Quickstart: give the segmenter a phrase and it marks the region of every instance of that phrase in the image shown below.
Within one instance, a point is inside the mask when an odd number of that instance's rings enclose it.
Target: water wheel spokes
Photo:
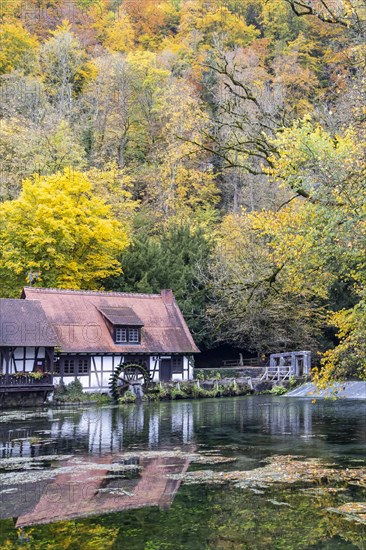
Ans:
[[[146,388],[149,384],[151,380],[148,371],[142,366],[138,364],[126,364],[122,363],[117,368],[110,380],[110,392],[116,402],[117,402],[119,397],[123,396],[126,391],[132,386],[136,384]]]

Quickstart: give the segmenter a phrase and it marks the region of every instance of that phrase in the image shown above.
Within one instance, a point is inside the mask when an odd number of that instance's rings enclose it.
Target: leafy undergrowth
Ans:
[[[97,392],[90,393],[86,393],[83,391],[83,387],[80,381],[77,379],[66,385],[62,383],[55,387],[54,394],[54,403],[94,403],[102,405],[111,404],[112,400],[110,396],[106,394],[102,394]]]
[[[173,386],[168,384],[162,384],[160,383],[149,389],[144,396],[144,400],[149,401],[175,400],[184,399],[214,398],[221,397],[231,397],[235,396],[246,395],[251,392],[251,391],[247,384],[240,384],[234,380],[226,384],[220,384],[216,379],[210,389],[202,387],[199,382],[183,382]]]

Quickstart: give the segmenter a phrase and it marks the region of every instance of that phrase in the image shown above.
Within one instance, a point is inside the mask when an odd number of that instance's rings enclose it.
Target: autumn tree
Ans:
[[[249,46],[259,35],[260,31],[251,24],[248,25],[244,17],[237,13],[230,7],[229,3],[216,0],[209,2],[202,0],[195,0],[183,4],[182,11],[180,29],[180,34],[190,38],[192,42],[198,50],[202,51],[213,45],[218,40],[229,50],[235,47]]]
[[[82,169],[86,162],[84,150],[69,123],[52,114],[43,117],[41,122],[21,117],[13,117],[3,120],[0,126],[0,151],[2,159],[2,186],[0,194],[0,200],[16,198],[20,192],[22,180],[31,176],[35,173],[46,175],[51,175],[67,167],[72,166],[74,170]]]
[[[201,149],[196,147],[193,142],[199,139],[200,131],[208,125],[207,114],[202,103],[183,80],[170,82],[159,98],[160,110],[159,123],[161,127],[159,141],[154,148],[157,180],[155,184],[150,184],[145,193],[151,203],[155,204],[158,212],[166,219],[175,217],[181,220],[212,218],[213,210],[219,199],[219,190],[216,184],[214,172],[208,156]]]
[[[116,52],[127,52],[133,50],[135,38],[135,33],[131,23],[130,17],[123,10],[120,6],[115,20],[113,24],[106,29],[105,34],[104,45],[110,50]]]
[[[280,83],[273,83],[273,77],[265,67],[265,58],[268,53],[265,43],[234,51],[236,52],[227,52],[220,45],[214,52],[212,56],[203,63],[204,70],[215,79],[215,84],[207,89],[206,99],[209,103],[209,122],[194,139],[185,138],[211,157],[213,165],[221,181],[226,194],[232,196],[233,206],[237,210],[240,196],[248,193],[243,189],[249,180],[263,175],[263,165],[267,165],[269,156],[273,149],[269,139],[284,122],[287,118],[284,102],[283,88]]]
[[[365,376],[364,318],[365,306],[365,265],[364,244],[366,240],[365,205],[366,201],[365,152],[363,134],[350,127],[334,135],[307,117],[278,133],[274,144],[276,152],[270,159],[269,174],[283,186],[289,188],[294,194],[276,210],[267,210],[226,217],[221,228],[219,245],[211,270],[211,278],[206,281],[212,291],[209,317],[215,334],[218,339],[266,351],[304,346],[319,351],[332,346],[324,338],[324,330],[328,325],[328,337],[332,326],[337,334],[333,348],[326,352],[323,358],[323,369],[316,380],[322,383],[349,375]]]
[[[100,289],[100,281],[121,270],[117,257],[128,243],[128,236],[123,226],[112,216],[110,207],[102,200],[92,194],[90,181],[80,172],[76,172],[71,169],[65,170],[52,176],[36,176],[23,182],[23,189],[18,199],[1,204],[1,263],[0,272],[2,293],[6,296],[18,296],[21,288],[28,282],[28,274],[31,269],[39,273],[37,284],[48,287]]]
[[[293,262],[293,281],[298,280],[299,273],[307,266],[308,273],[312,273],[314,288],[325,274],[328,281],[328,296],[332,298],[332,283],[339,283],[333,287],[338,295],[338,300],[334,300],[329,309],[328,323],[336,328],[338,337],[337,347],[327,352],[324,358],[324,368],[318,379],[324,383],[333,378],[357,374],[364,377],[366,361],[364,342],[365,338],[365,294],[366,278],[365,259],[366,225],[366,154],[364,132],[361,127],[357,129],[348,126],[334,136],[307,118],[279,134],[276,143],[278,156],[274,157],[270,173],[292,189],[294,201],[299,196],[307,200],[307,207],[312,210],[313,221],[308,227],[309,234],[314,233],[314,226],[319,228],[311,247],[301,261]],[[340,283],[350,296],[349,307],[338,307]],[[289,246],[296,250],[296,240]]]
[[[31,72],[34,68],[37,60],[37,53],[38,43],[37,39],[33,36],[18,22],[8,22],[0,24],[0,75],[6,74],[14,70],[17,70],[24,74]]]
[[[123,221],[126,226],[132,224],[136,212],[140,205],[139,201],[134,198],[134,180],[127,170],[119,168],[117,163],[106,163],[103,170],[92,168],[85,172],[86,177],[90,180],[93,193],[108,204],[116,218]]]
[[[229,215],[224,219],[219,232],[215,254],[205,283],[208,289],[209,303],[207,310],[209,326],[216,342],[227,342],[237,347],[244,347],[253,351],[271,353],[280,350],[290,350],[296,348],[317,350],[320,332],[324,319],[323,300],[326,295],[326,285],[319,285],[315,288],[314,281],[303,274],[298,276],[298,284],[295,284],[293,276],[294,262],[303,257],[311,247],[313,236],[307,234],[311,213],[302,211],[301,206],[297,208],[289,208],[279,214],[267,212]],[[297,246],[289,246],[295,239]]]
[[[62,114],[69,114],[73,106],[73,102],[82,89],[87,80],[94,74],[94,67],[87,59],[86,53],[81,46],[79,41],[72,32],[70,23],[65,20],[60,27],[51,33],[52,37],[42,44],[40,57],[42,74],[46,89],[53,103]]]
[[[103,163],[116,162],[120,168],[125,166],[128,145],[137,126],[138,119],[135,115],[134,104],[136,97],[133,87],[133,78],[126,59],[119,53],[100,57],[95,61],[95,65],[97,73],[95,78],[86,87],[79,105],[80,113],[80,118],[83,123],[82,132],[91,163],[100,167]]]
[[[137,40],[140,44],[148,49],[155,49],[158,45],[164,35],[172,34],[177,27],[179,20],[179,15],[176,2],[172,0],[161,0],[159,3],[154,0],[130,0],[123,4],[123,8],[129,17]]]

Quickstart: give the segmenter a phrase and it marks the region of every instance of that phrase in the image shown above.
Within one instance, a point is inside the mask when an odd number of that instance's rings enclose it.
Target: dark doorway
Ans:
[[[295,374],[298,376],[303,376],[304,374],[304,358],[302,357],[298,357],[297,359],[296,357],[297,364],[297,368]]]
[[[172,377],[171,359],[166,359],[162,358],[161,360],[160,367],[160,380],[163,381],[170,381]]]

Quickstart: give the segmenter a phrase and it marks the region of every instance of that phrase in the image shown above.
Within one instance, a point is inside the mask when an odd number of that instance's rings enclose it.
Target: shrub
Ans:
[[[192,383],[186,382],[182,382],[180,385],[181,390],[185,393],[187,397],[191,397],[192,395]]]
[[[202,388],[200,388],[196,383],[194,384],[193,384],[191,393],[193,398],[197,398],[200,397],[201,391],[202,393]]]
[[[59,385],[55,386],[54,391],[54,401],[71,402],[79,402],[83,400],[85,396],[83,393],[83,387],[80,381],[77,379],[73,381],[66,385],[61,381]]]
[[[127,390],[123,396],[118,399],[118,403],[120,404],[124,404],[133,403],[136,401],[136,395],[132,392],[129,390]]]
[[[61,380],[59,384],[54,386],[54,400],[61,400],[65,397],[66,393],[66,387],[63,381]]]
[[[282,395],[286,393],[287,393],[287,389],[283,386],[276,385],[278,386],[274,386],[269,392],[270,394],[275,395]]]
[[[179,399],[184,399],[188,397],[186,393],[183,390],[179,388],[173,387],[170,391],[170,397],[172,400]]]
[[[295,377],[294,376],[290,376],[289,381],[289,386],[292,388],[296,385],[297,381]]]
[[[87,400],[92,401],[96,401],[98,405],[108,405],[113,403],[113,399],[107,394],[103,393],[90,393],[88,394],[84,394]]]
[[[82,397],[83,393],[83,388],[82,384],[79,379],[75,379],[66,386],[66,392],[69,398],[74,398],[74,397],[78,398]]]
[[[159,383],[148,390],[145,394],[146,399],[150,401],[156,401],[165,399],[169,397],[169,389],[165,387],[160,383]]]

